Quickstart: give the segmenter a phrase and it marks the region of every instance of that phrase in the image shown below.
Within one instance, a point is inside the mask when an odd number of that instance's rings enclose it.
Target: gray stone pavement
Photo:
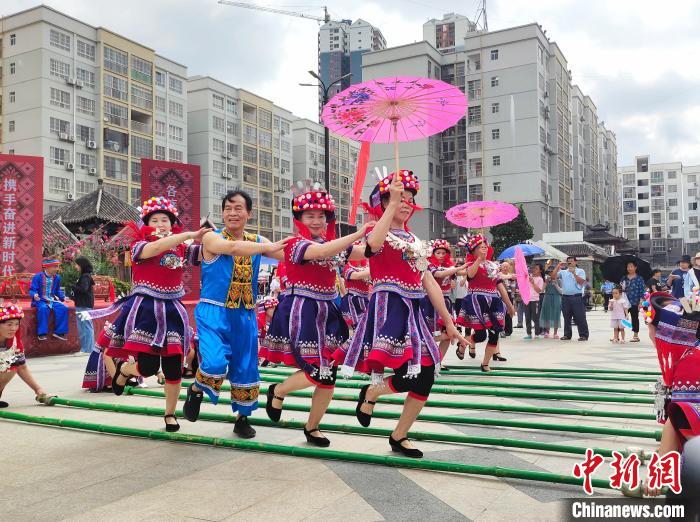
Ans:
[[[2,521],[27,520],[210,520],[362,520],[441,521],[464,520],[558,520],[561,499],[584,496],[580,487],[293,457],[228,449],[138,439],[17,423],[0,420],[0,434],[6,446],[2,459],[3,484],[0,507]],[[642,326],[642,343],[612,346],[607,316],[600,311],[588,314],[591,336],[587,343],[546,339],[525,342],[522,329],[502,343],[502,353],[509,361],[491,366],[640,370],[658,370],[655,352]],[[427,459],[570,474],[578,455],[488,446],[418,442]],[[86,357],[62,356],[28,360],[31,370],[47,390],[64,398],[163,407],[161,398],[86,393],[80,389]],[[635,445],[652,451],[657,444],[651,439],[494,427],[418,422],[415,430],[517,438],[546,442],[619,449]],[[37,405],[29,389],[16,378],[2,395],[14,411],[34,415],[150,429],[162,429],[162,418]],[[543,421],[562,424],[659,429],[653,421],[430,408],[426,412],[455,416]],[[430,398],[485,403],[546,406],[651,413],[651,405],[584,402],[433,394]],[[386,438],[327,433],[335,450],[390,455]],[[644,383],[490,376],[490,381],[647,389]],[[306,447],[301,431],[259,426],[257,441]],[[181,433],[233,438],[232,424],[181,420]],[[452,350],[446,362],[478,368],[479,359],[458,361]],[[230,413],[229,406],[204,404],[203,411]],[[324,421],[353,424],[354,418],[328,415]],[[282,418],[304,420],[306,413],[285,411]],[[395,421],[375,418],[372,426],[391,428]],[[400,412],[400,406],[380,404],[377,409]],[[287,403],[308,403],[308,399],[288,398]],[[334,405],[354,408],[353,403],[338,400]],[[153,379],[148,380],[151,389],[161,389]],[[607,478],[607,469],[594,476]],[[603,496],[619,496],[609,490]],[[255,415],[265,417],[261,409]]]

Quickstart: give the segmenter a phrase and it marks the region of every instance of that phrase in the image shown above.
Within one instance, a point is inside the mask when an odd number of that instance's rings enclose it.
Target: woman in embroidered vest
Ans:
[[[35,392],[37,400],[43,402],[47,396],[41,387],[36,381],[27,367],[20,332],[21,320],[24,316],[22,308],[15,305],[6,305],[0,304],[0,398],[8,383],[17,375]],[[8,408],[8,403],[0,400],[0,408]]]
[[[156,375],[161,367],[165,378],[165,393],[166,397],[165,420],[166,431],[173,432],[179,429],[175,413],[182,375],[183,359],[190,347],[193,333],[186,310],[180,301],[185,292],[183,285],[183,267],[187,264],[198,264],[200,259],[200,246],[193,243],[185,245],[185,241],[199,241],[211,229],[203,228],[195,232],[182,232],[176,208],[166,197],[153,197],[143,203],[140,213],[143,224],[139,229],[134,223],[129,223],[136,236],[131,245],[132,277],[132,293],[127,297],[119,300],[110,308],[85,313],[84,317],[97,318],[121,311],[117,319],[103,330],[96,344],[106,350],[106,356],[119,359],[112,380],[112,390],[117,396],[122,394],[129,377],[147,377]],[[127,363],[130,354],[135,357],[136,363]]]
[[[500,271],[500,265],[492,261],[493,250],[488,244],[485,237],[480,234],[476,234],[463,237],[460,243],[467,248],[469,253],[466,260],[469,285],[468,292],[462,303],[457,322],[468,330],[475,330],[471,338],[469,353],[470,357],[475,358],[475,343],[488,339],[483,360],[481,364],[481,371],[486,372],[491,371],[489,365],[490,360],[506,361],[505,357],[500,357],[499,346],[499,333],[504,330],[506,312],[512,317],[514,313],[514,308],[508,296],[507,290],[499,275]],[[464,351],[457,347],[457,355],[460,360],[464,358]]]
[[[283,399],[291,392],[311,386],[315,387],[310,412],[304,431],[307,442],[325,448],[331,443],[317,428],[332,398],[337,369],[331,357],[334,351],[346,343],[349,336],[348,327],[334,301],[337,295],[336,279],[338,267],[343,265],[350,256],[361,259],[362,249],[353,250],[353,243],[362,237],[368,224],[353,234],[335,239],[335,206],[332,196],[317,187],[294,197],[291,206],[298,234],[287,243],[284,254],[287,281],[258,356],[272,363],[280,363],[300,369],[282,383],[269,386],[267,394],[266,411],[271,420],[278,422],[281,416]]]
[[[445,325],[445,333],[448,339],[466,342],[456,329],[444,301],[440,287],[427,269],[431,248],[408,230],[407,223],[415,210],[414,199],[419,189],[419,182],[411,171],[402,170],[398,175],[392,174],[385,176],[373,190],[367,210],[380,220],[367,236],[365,254],[369,259],[373,287],[367,310],[361,319],[347,348],[336,351],[333,358],[343,362],[342,375],[351,376],[354,370],[372,374],[372,384],[362,387],[356,410],[357,419],[364,427],[369,426],[374,404],[380,395],[408,392],[401,416],[389,440],[392,450],[414,458],[422,458],[422,452],[411,445],[407,435],[428,397],[440,364],[441,355],[421,309],[421,301],[427,295]],[[394,370],[394,376],[383,378],[384,367]]]
[[[367,260],[363,258],[361,261],[349,261],[342,270],[342,274],[345,284],[346,292],[342,297],[340,309],[346,322],[350,328],[355,328],[365,311],[369,300],[370,284],[370,275],[369,266]],[[361,246],[364,250],[364,245],[358,241],[355,246]]]
[[[438,239],[431,242],[432,254],[428,261],[428,270],[440,286],[445,304],[451,317],[455,319],[453,306],[450,295],[455,282],[455,275],[465,273],[466,265],[456,266],[450,255],[450,243],[443,239]],[[445,325],[429,298],[425,296],[421,303],[423,313],[434,336],[439,342],[439,348],[443,359],[451,342],[444,333]]]

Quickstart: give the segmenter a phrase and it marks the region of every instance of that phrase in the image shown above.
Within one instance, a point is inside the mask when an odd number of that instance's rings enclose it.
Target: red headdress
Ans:
[[[442,266],[446,267],[455,266],[451,258],[450,250],[451,246],[447,240],[441,239],[436,239],[431,242],[431,247],[433,253],[428,260],[432,265],[437,266]],[[446,256],[441,260],[440,260],[434,255],[435,251],[443,248],[446,252]]]
[[[383,212],[381,202],[382,195],[389,192],[389,187],[394,177],[395,173],[387,174],[387,170],[384,166],[382,174],[377,167],[375,169],[376,175],[379,180],[369,197],[369,203],[362,203],[363,208],[376,219],[382,218]],[[411,170],[399,170],[399,176],[404,185],[404,189],[412,192],[415,197],[420,189],[420,184],[417,178]],[[412,203],[413,210],[411,217],[416,210],[424,210],[419,206]],[[403,226],[408,230],[407,223]]]
[[[485,236],[479,233],[475,234],[461,235],[459,243],[457,244],[466,248],[468,252],[466,259],[467,262],[473,262],[477,257],[473,255],[473,251],[482,243],[487,245],[488,249],[486,257],[487,260],[491,260],[494,252],[492,247],[489,245]]]
[[[161,196],[155,196],[143,202],[142,206],[137,209],[140,213],[140,216],[144,224],[147,224],[150,215],[157,212],[161,212],[170,216],[173,223],[179,223],[179,213],[176,207],[168,198]]]
[[[24,317],[24,313],[21,307],[13,304],[8,305],[0,305],[0,322],[2,322],[14,319],[21,319]]]
[[[301,235],[308,239],[312,239],[311,234],[307,227],[301,223],[300,219],[303,212],[309,210],[321,210],[325,212],[327,222],[325,238],[328,241],[335,239],[335,228],[336,220],[335,213],[336,207],[332,195],[320,188],[318,183],[311,184],[311,180],[307,180],[306,187],[302,182],[298,182],[296,190],[293,188],[292,210],[294,218],[294,223]]]

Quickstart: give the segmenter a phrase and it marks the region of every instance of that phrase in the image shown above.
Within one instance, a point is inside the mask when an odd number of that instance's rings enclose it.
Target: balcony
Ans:
[[[152,127],[150,124],[144,123],[137,121],[131,120],[131,130],[144,134],[151,135],[152,133]]]
[[[478,141],[480,142],[469,142],[469,151],[470,153],[475,152],[480,152],[482,149],[482,142]]]

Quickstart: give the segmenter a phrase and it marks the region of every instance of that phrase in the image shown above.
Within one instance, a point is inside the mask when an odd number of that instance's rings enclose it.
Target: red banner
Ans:
[[[43,157],[8,155],[0,154],[0,276],[10,276],[23,272],[32,273],[41,271],[43,229]]]
[[[141,158],[142,184],[142,199],[145,200],[153,196],[165,196],[172,200],[179,212],[179,216],[185,230],[192,231],[199,229],[200,218],[200,167],[195,165]],[[190,267],[185,270],[184,279],[186,294],[185,299],[198,299],[200,286],[199,267]]]

